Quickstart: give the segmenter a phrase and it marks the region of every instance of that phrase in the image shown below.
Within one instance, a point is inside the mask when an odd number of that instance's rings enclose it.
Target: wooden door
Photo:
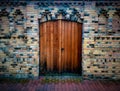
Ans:
[[[81,63],[82,45],[82,24],[76,22],[60,20],[56,20],[58,21],[51,21],[45,22],[40,24],[40,70],[41,72],[39,73],[45,73],[49,72],[56,73],[80,73],[81,71]]]

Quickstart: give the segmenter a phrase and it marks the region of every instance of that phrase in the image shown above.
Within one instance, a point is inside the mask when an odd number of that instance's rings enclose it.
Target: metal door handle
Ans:
[[[61,48],[61,51],[65,50],[63,49],[65,48]]]

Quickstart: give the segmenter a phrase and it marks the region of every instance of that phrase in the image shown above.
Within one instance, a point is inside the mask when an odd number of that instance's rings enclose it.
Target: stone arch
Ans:
[[[39,16],[40,22],[43,22],[51,20],[55,20],[59,19],[73,21],[81,23],[83,23],[83,18],[81,16],[81,12],[78,11],[78,10],[71,8],[73,9],[67,9],[69,10],[63,9],[58,9],[57,11],[51,10],[45,10],[44,12],[40,13],[40,18]]]

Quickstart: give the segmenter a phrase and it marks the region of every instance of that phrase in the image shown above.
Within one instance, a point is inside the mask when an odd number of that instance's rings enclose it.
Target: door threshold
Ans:
[[[48,73],[44,74],[39,76],[82,76],[80,74],[76,73]]]
[[[66,80],[69,79],[82,79],[82,76],[40,76],[39,78],[52,79],[60,79],[58,80],[62,79]]]

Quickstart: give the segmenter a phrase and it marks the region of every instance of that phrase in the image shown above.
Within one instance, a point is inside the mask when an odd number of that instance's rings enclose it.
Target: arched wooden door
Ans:
[[[45,22],[40,24],[40,73],[74,73],[80,73],[81,71],[81,63],[82,45],[82,24],[80,23],[70,21],[58,20],[56,21],[51,21]]]

